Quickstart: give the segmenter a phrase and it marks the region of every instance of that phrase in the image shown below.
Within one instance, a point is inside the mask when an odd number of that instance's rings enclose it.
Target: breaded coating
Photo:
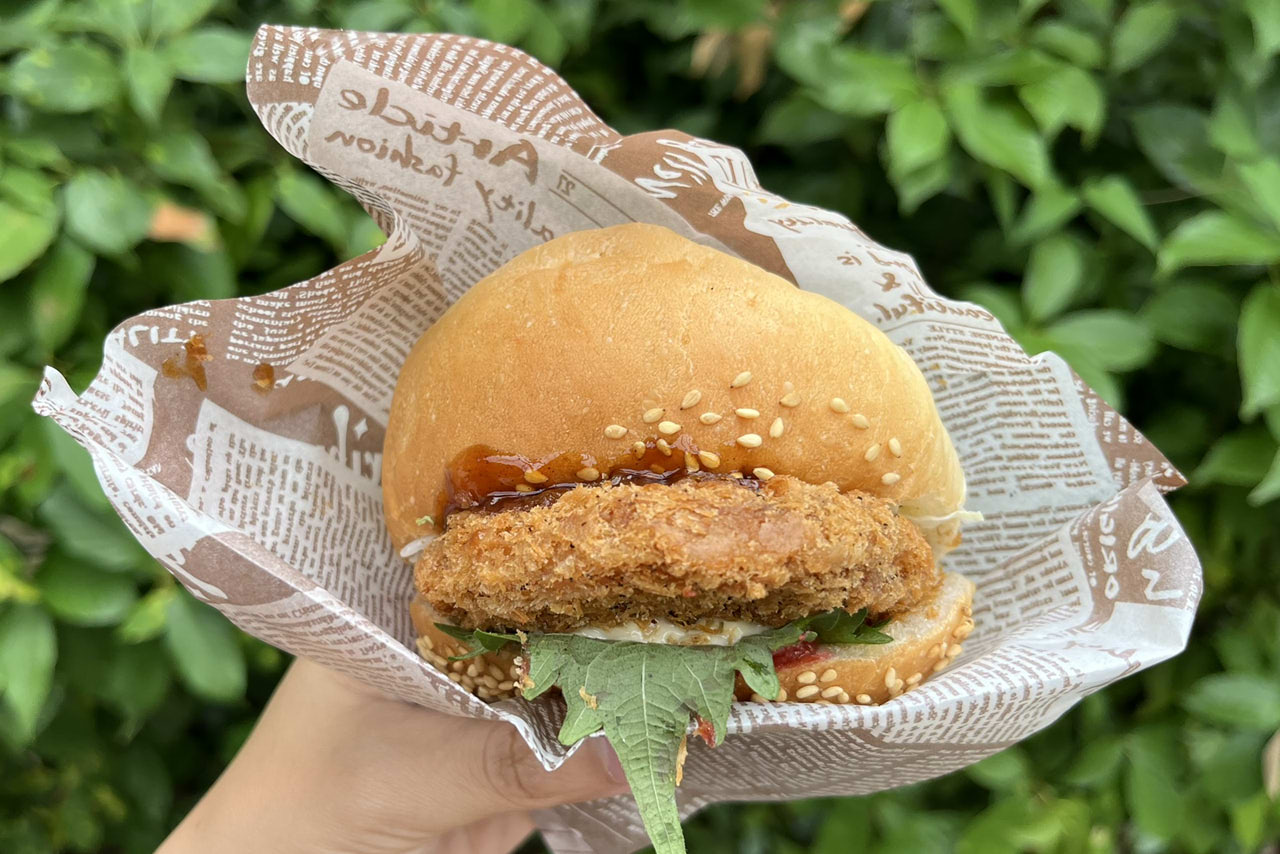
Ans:
[[[571,489],[553,503],[524,509],[456,513],[449,518],[445,532],[426,547],[414,570],[418,590],[445,620],[469,628],[534,630],[552,632],[662,618],[687,626],[709,618],[748,620],[772,626],[839,607],[853,612],[866,606],[874,617],[905,613],[935,587],[940,577],[928,544],[913,523],[897,514],[892,503],[860,492],[840,493],[833,484],[815,485],[779,475],[753,488],[731,478],[691,476],[671,485],[609,484]]]

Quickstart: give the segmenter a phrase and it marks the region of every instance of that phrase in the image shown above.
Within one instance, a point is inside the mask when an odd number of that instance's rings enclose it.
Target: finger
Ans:
[[[343,735],[325,740],[342,744],[333,759],[346,768],[348,782],[364,781],[359,790],[363,801],[382,815],[413,816],[407,825],[431,833],[441,833],[498,815],[623,794],[629,790],[617,756],[603,737],[591,738],[555,772],[546,771],[515,728],[507,723],[451,716],[351,688],[347,678],[301,661],[290,675],[310,687],[297,693],[298,705],[306,705],[307,725],[293,731],[314,738],[317,728],[336,730]]]
[[[521,810],[528,810],[589,800],[628,791],[627,782],[616,753],[604,737],[594,737],[583,743],[577,752],[554,772],[547,772],[515,728],[507,725],[491,726],[487,727],[481,760],[476,767],[475,782],[488,791],[494,792],[507,804]]]
[[[458,828],[448,832],[423,849],[422,854],[510,854],[534,829],[534,824],[528,813],[514,813],[488,819],[467,827]]]
[[[615,753],[604,738],[591,738],[554,772],[546,771],[515,728],[504,723],[453,718],[430,734],[425,733],[417,754],[421,758],[414,776],[424,781],[434,781],[433,800],[440,795],[440,806],[447,809],[452,825],[464,825],[493,816],[611,796],[629,791]]]

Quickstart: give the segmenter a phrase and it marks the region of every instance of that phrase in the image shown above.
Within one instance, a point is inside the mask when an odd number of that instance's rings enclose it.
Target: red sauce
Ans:
[[[697,459],[699,449],[686,434],[670,440],[652,438],[641,442],[634,442],[617,458],[602,462],[590,454],[566,452],[538,460],[519,454],[505,453],[484,445],[472,445],[456,456],[446,467],[445,492],[437,498],[437,518],[442,520],[457,510],[497,510],[518,509],[551,504],[569,489],[606,483],[673,483],[687,476],[727,478],[732,476],[703,470]],[[744,476],[741,481],[745,487],[758,488],[759,483],[754,477]]]
[[[701,737],[708,747],[715,747],[715,729],[713,723],[695,714],[696,729],[694,734]]]
[[[797,666],[822,660],[831,656],[821,651],[818,645],[808,641],[801,641],[794,644],[781,648],[773,652],[773,660],[775,669]]]

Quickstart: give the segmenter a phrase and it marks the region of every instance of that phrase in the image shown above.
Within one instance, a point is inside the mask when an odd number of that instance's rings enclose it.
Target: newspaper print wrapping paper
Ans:
[[[969,507],[985,514],[944,564],[976,581],[975,630],[956,665],[882,707],[736,704],[725,744],[711,751],[694,738],[679,799],[682,816],[717,801],[863,794],[940,775],[981,759],[1045,727],[1089,693],[1183,649],[1202,588],[1199,562],[1161,494],[1185,483],[1163,456],[1051,353],[1028,358],[985,309],[935,295],[910,257],[879,245],[840,214],[790,202],[760,187],[743,152],[671,130],[623,137],[603,123],[554,72],[516,49],[458,35],[384,34],[263,26],[256,35],[247,72],[249,99],[267,129],[287,150],[360,200],[390,238],[384,246],[307,281],[264,296],[171,306],[130,318],[110,334],[100,375],[78,398],[56,371],[48,368],[35,404],[89,450],[106,494],[134,534],[191,592],[251,634],[429,708],[514,724],[548,769],[569,753],[555,739],[563,706],[555,701],[481,703],[418,659],[407,610],[412,576],[383,529],[379,481],[383,434],[398,367],[421,332],[468,286],[523,249],[570,231],[631,221],[653,222],[739,256],[849,306],[907,350],[926,375],[968,475]],[[536,818],[556,852],[630,852],[646,842],[632,799],[620,797],[544,811]],[[208,343],[207,390],[161,369],[196,332]],[[276,368],[271,392],[254,389],[252,370],[263,361]]]

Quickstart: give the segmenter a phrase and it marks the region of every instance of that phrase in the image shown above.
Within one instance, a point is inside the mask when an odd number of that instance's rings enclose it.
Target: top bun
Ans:
[[[394,395],[384,452],[383,485],[387,523],[397,548],[435,529],[421,517],[438,518],[447,496],[446,467],[474,445],[523,458],[518,464],[562,481],[580,470],[605,472],[626,464],[635,442],[665,439],[677,459],[701,451],[717,473],[767,471],[890,498],[921,523],[936,545],[949,545],[957,526],[942,518],[962,508],[965,492],[963,472],[925,380],[909,356],[874,326],[840,305],[743,261],[653,225],[632,224],[568,234],[519,255],[471,288],[417,342],[403,366]]]

